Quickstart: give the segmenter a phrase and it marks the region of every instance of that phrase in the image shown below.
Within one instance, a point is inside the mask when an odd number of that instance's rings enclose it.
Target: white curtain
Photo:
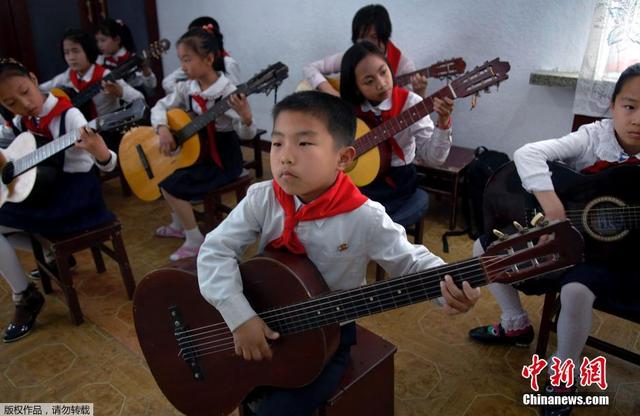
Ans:
[[[577,85],[573,113],[596,117],[602,117],[609,116],[609,105],[615,83],[622,71],[630,65],[640,62],[640,0],[597,0],[595,7],[591,30]]]

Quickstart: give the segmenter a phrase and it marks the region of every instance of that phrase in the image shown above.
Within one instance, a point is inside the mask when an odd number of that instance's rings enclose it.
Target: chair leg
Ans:
[[[215,201],[212,195],[208,194],[203,197],[204,216],[204,220],[207,231],[213,230],[216,225],[216,217],[215,212],[216,208]]]
[[[30,235],[31,242],[38,269],[41,277],[41,281],[44,293],[47,294],[52,293],[52,289],[50,277],[43,269],[42,265],[46,264],[42,246],[40,242],[32,235]]]
[[[119,165],[118,164],[117,170],[118,168],[118,174],[121,187],[121,190],[124,197],[128,197],[132,195],[132,192],[130,187]]]
[[[121,232],[118,231],[111,235],[111,240],[120,270],[123,281],[127,291],[128,298],[132,299],[135,289],[136,284],[134,279],[122,237]]]
[[[545,296],[540,324],[536,349],[536,354],[541,357],[546,357],[548,342],[550,337],[550,333],[553,325],[553,320],[556,310],[555,306],[557,297],[557,292],[546,293]]]
[[[69,253],[60,253],[56,252],[55,256],[58,270],[58,278],[61,287],[66,297],[71,319],[74,324],[78,325],[83,322],[83,315],[81,311],[78,298],[77,293],[73,285],[70,268],[68,262],[68,257]]]
[[[422,218],[415,224],[414,228],[415,232],[414,239],[414,244],[421,245],[423,244],[424,221],[424,218]]]
[[[93,246],[92,245],[91,250],[95,265],[96,265],[96,269],[98,273],[104,273],[106,270],[103,257],[100,249],[99,246]]]

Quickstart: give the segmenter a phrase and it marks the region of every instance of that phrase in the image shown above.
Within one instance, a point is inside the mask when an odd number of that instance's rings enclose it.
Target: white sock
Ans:
[[[204,237],[197,226],[189,230],[185,230],[185,234],[186,240],[184,245],[192,247],[196,247],[201,245],[204,241]]]
[[[527,313],[523,308],[520,301],[518,291],[510,285],[499,283],[490,283],[488,288],[496,300],[501,310],[501,325],[505,331],[511,331],[525,328],[531,324]],[[478,256],[485,253],[479,240],[475,240],[472,253],[474,257]]]
[[[172,211],[171,214],[172,221],[169,226],[174,229],[178,230],[182,230],[183,228],[183,226],[178,216],[175,212]]]
[[[28,281],[24,273],[24,271],[19,261],[13,248],[4,235],[0,234],[0,274],[3,276],[10,286],[14,294],[20,293],[27,289],[28,285]]]
[[[596,297],[585,285],[577,282],[572,282],[565,285],[561,288],[561,308],[557,325],[557,332],[558,348],[555,354],[558,358],[564,361],[569,358],[573,359],[574,364],[579,367],[581,363],[579,360],[592,326],[593,304]]]

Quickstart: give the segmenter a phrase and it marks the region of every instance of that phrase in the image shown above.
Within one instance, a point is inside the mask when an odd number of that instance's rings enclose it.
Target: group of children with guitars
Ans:
[[[161,81],[166,94],[150,111],[157,153],[169,157],[180,151],[181,142],[171,128],[167,113],[176,108],[202,115],[224,100],[229,106],[200,132],[200,154],[195,164],[177,169],[157,185],[171,210],[170,222],[154,231],[156,236],[185,240],[170,257],[172,261],[196,257],[201,295],[219,311],[233,335],[235,353],[249,361],[269,360],[281,334],[267,325],[245,297],[238,262],[248,245],[259,239],[259,251],[279,250],[307,257],[321,274],[330,291],[353,289],[365,284],[366,264],[373,259],[393,277],[416,273],[445,263],[423,246],[410,244],[396,216],[418,190],[415,162],[438,166],[446,160],[453,141],[452,126],[453,98],[466,94],[427,96],[427,72],[419,69],[391,40],[391,23],[387,10],[379,4],[360,8],[353,18],[351,48],[305,66],[304,75],[312,91],[296,92],[274,105],[270,158],[272,180],[251,185],[246,196],[220,225],[206,236],[200,233],[191,203],[242,174],[240,140],[253,138],[257,130],[246,94],[236,90],[240,79],[238,63],[225,51],[218,21],[207,17],[197,18],[175,44],[181,67]],[[152,94],[158,80],[144,63],[118,78],[107,76],[127,63],[135,53],[130,32],[121,21],[107,19],[98,26],[94,35],[76,29],[66,32],[60,47],[69,69],[42,85],[20,62],[4,57],[0,62],[0,99],[4,118],[17,133],[29,131],[45,142],[55,140],[71,131],[79,131],[78,140],[56,161],[42,166],[58,172],[53,189],[48,198],[15,202],[5,199],[12,191],[11,182],[3,182],[0,203],[0,273],[10,285],[16,305],[14,315],[4,334],[4,342],[12,342],[31,332],[45,299],[27,279],[14,250],[21,233],[66,234],[82,230],[113,219],[104,203],[95,169],[109,171],[117,168],[119,136],[108,133],[102,135],[86,127],[87,121]],[[546,161],[563,160],[579,170],[614,169],[612,165],[637,163],[640,147],[640,65],[633,65],[621,74],[611,101],[613,119],[590,124],[563,138],[528,144],[515,153],[515,161],[524,189],[534,194],[549,221],[568,218],[563,203],[556,194]],[[558,326],[558,358],[578,360],[591,326],[591,308],[596,297],[608,297],[634,303],[623,295],[638,288],[637,272],[631,263],[595,263],[588,260],[560,278],[562,309]],[[356,342],[354,322],[343,322],[338,349],[315,380],[300,389],[265,388],[253,393],[246,412],[258,415],[311,414],[333,393],[348,365],[350,346]],[[502,310],[501,323],[473,329],[469,335],[479,342],[527,345],[533,340],[533,328],[513,286],[493,282],[490,289]],[[371,129],[382,128],[388,167],[363,186],[350,176],[357,158],[356,117]],[[466,281],[457,285],[449,274],[441,277],[439,305],[449,314],[469,311],[481,294]],[[80,109],[73,107],[73,96],[93,87],[97,91]],[[428,112],[399,125],[402,113],[410,115],[422,102],[429,102]],[[572,408],[550,406],[543,409],[545,415],[567,415]],[[487,234],[474,245],[474,255],[480,255],[492,239]],[[551,389],[549,394],[567,394],[567,387]],[[0,152],[0,168],[11,162]],[[66,89],[68,95],[48,92],[54,88]],[[333,84],[327,76],[338,73],[341,78]],[[437,114],[435,123],[427,113],[433,111]]]

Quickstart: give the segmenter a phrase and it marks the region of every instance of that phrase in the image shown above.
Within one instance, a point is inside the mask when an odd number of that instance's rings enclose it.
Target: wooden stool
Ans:
[[[199,211],[195,210],[196,219],[205,223],[205,231],[207,232],[215,228],[223,219],[225,214],[229,214],[233,208],[222,203],[221,197],[226,193],[235,192],[237,201],[238,202],[245,196],[248,188],[254,179],[246,173],[244,173],[233,181],[214,190],[206,194],[203,198],[202,203],[205,211]]]
[[[334,394],[319,411],[319,416],[374,415],[394,415],[394,355],[397,349],[394,345],[377,335],[361,326],[357,326],[357,344],[351,348],[351,361],[343,378],[338,388]]]
[[[252,161],[248,161],[243,163],[243,167],[246,169],[254,169],[256,178],[262,178],[263,174],[262,150],[269,151],[270,143],[261,139],[261,136],[266,133],[267,130],[259,129],[256,134],[252,139],[241,139],[240,142],[241,146],[249,147],[253,149],[253,155],[254,157]]]
[[[81,250],[91,249],[97,272],[102,273],[106,270],[102,254],[104,252],[118,263],[124,284],[127,291],[128,298],[132,299],[135,288],[135,283],[121,234],[121,223],[116,220],[110,223],[102,225],[86,231],[66,236],[48,237],[37,235],[31,235],[32,242],[37,264],[41,277],[44,293],[52,293],[51,276],[58,283],[66,298],[72,322],[77,325],[83,322],[83,318],[68,262],[69,256]],[[57,268],[57,272],[48,268],[42,248],[43,243],[48,245],[54,256]],[[107,240],[111,240],[113,250],[104,244]]]

